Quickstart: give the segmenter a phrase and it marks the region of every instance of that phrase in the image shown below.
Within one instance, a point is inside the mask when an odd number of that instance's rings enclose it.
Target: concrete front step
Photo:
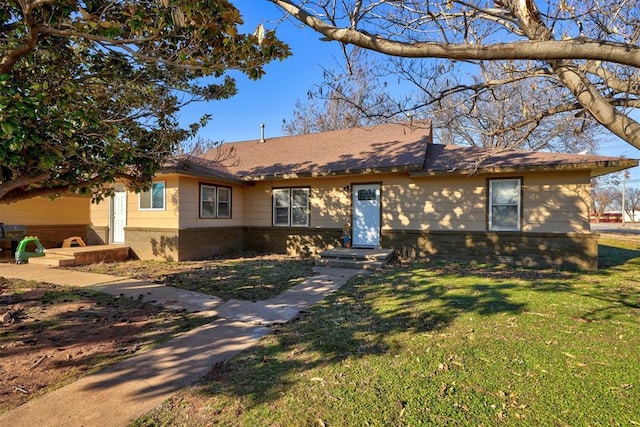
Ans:
[[[314,264],[321,266],[325,266],[362,269],[378,269],[384,267],[393,256],[393,250],[380,248],[372,249],[350,248],[336,248],[323,251]]]
[[[33,264],[55,266],[75,266],[105,262],[119,262],[129,259],[130,253],[129,247],[121,245],[97,245],[93,246],[44,249],[45,256],[41,257],[33,257],[28,259],[28,262]]]
[[[379,269],[385,266],[387,264],[382,262],[372,261],[357,261],[344,259],[330,258],[320,258],[315,261],[316,266],[343,268],[363,269],[370,270]]]
[[[47,254],[45,249],[45,256],[39,257],[34,257],[27,259],[30,264],[44,265],[56,267],[73,266],[75,265],[75,257],[71,256],[67,256],[54,254]]]

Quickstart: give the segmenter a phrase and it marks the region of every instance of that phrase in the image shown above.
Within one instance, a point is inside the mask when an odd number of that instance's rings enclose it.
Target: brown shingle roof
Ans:
[[[317,176],[348,173],[356,173],[374,169],[379,171],[420,170],[423,165],[427,146],[432,140],[430,122],[420,122],[415,125],[403,124],[387,124],[364,128],[358,128],[303,135],[270,138],[263,142],[256,140],[223,144],[228,149],[234,152],[233,157],[220,163],[220,170],[245,180],[258,180],[268,178],[300,176]],[[211,151],[206,154],[205,158],[211,159],[217,154]]]
[[[416,122],[415,125],[403,124],[389,124],[311,134],[270,138],[263,142],[256,140],[223,144],[219,147],[209,151],[203,157],[187,156],[178,156],[165,164],[164,173],[182,173],[195,176],[214,177],[236,182],[293,177],[320,176],[372,172],[405,171],[415,175],[456,174],[515,172],[567,169],[590,170],[592,177],[636,166],[639,161],[615,157],[508,150],[487,150],[479,147],[433,144],[430,122]]]
[[[177,155],[167,160],[160,171],[165,174],[175,173],[179,174],[205,178],[210,177],[214,177],[233,182],[238,182],[242,181],[238,177],[228,173],[215,162],[208,160],[204,158],[192,155]]]
[[[483,148],[457,145],[445,145],[433,144],[428,149],[422,174],[463,173],[484,173],[513,172],[567,169],[580,169],[592,171],[592,177],[621,170],[638,165],[638,160],[616,157],[589,155],[511,150],[488,150]]]

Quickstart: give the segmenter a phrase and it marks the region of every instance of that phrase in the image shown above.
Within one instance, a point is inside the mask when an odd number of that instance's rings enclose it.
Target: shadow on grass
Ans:
[[[264,259],[253,259],[225,260],[218,262],[211,262],[204,264],[199,268],[187,271],[166,274],[162,279],[163,284],[219,297],[225,300],[234,299],[255,301],[272,298],[300,283],[306,278],[314,275],[312,262],[308,260],[292,259],[277,260],[268,258]]]
[[[584,305],[593,307],[585,310],[579,317],[585,321],[607,320],[628,309],[640,309],[640,295],[638,291],[637,271],[640,266],[640,250],[632,248],[636,243],[620,242],[620,246],[612,246],[604,244],[599,244],[599,267],[598,271],[582,272],[564,272],[540,271],[540,280],[530,282],[529,286],[535,291],[548,292],[557,294],[564,293],[570,294],[576,297],[586,298]]]
[[[598,248],[599,252],[598,260],[599,268],[602,269],[623,265],[632,259],[640,257],[640,250],[610,246],[609,245],[599,244]]]
[[[586,272],[492,267],[457,264],[442,265],[428,264],[396,269],[390,272],[378,273],[352,280],[339,291],[318,305],[309,313],[304,313],[291,323],[283,326],[254,349],[214,369],[197,389],[206,397],[223,394],[233,399],[240,399],[249,406],[267,403],[280,398],[281,394],[294,385],[298,377],[308,370],[323,366],[339,366],[349,359],[382,354],[400,354],[405,346],[403,339],[426,333],[446,333],[446,328],[461,316],[470,314],[484,317],[500,314],[516,315],[530,309],[524,300],[514,300],[513,295],[520,290],[527,289],[534,292],[527,297],[548,299],[548,295],[557,295],[561,299],[585,298],[583,310],[579,316],[586,321],[596,321],[614,317],[625,307],[640,308],[640,302],[636,290],[617,283],[616,278],[626,277],[618,271],[604,269],[598,272]],[[617,250],[604,253],[609,265],[629,261],[639,256],[639,251]]]
[[[244,353],[215,369],[201,383],[200,392],[209,397],[222,393],[254,404],[274,401],[296,380],[289,380],[308,370],[324,365],[338,365],[347,359],[387,353],[398,354],[403,350],[405,333],[418,334],[442,331],[460,315],[471,313],[490,315],[502,313],[519,313],[526,309],[526,304],[509,301],[509,291],[518,285],[511,281],[488,278],[467,278],[451,275],[451,285],[441,285],[443,272],[434,272],[428,269],[397,269],[392,272],[378,273],[353,279],[338,292],[317,305],[311,312],[302,314],[288,324],[279,328],[250,352]],[[433,278],[438,274],[437,284]]]
[[[208,260],[199,261],[165,262],[149,260],[140,260],[117,263],[108,263],[76,267],[72,269],[119,276],[124,276],[215,296],[224,300],[235,299],[252,301],[269,299],[300,283],[306,278],[314,275],[313,261],[279,256],[254,256],[250,254],[243,254]]]
[[[410,346],[409,341],[433,334],[451,339],[464,339],[464,331],[458,331],[458,336],[448,335],[456,320],[463,317],[477,319],[500,315],[496,320],[500,322],[546,304],[557,306],[553,310],[568,314],[574,322],[596,321],[628,315],[628,307],[640,309],[636,276],[638,251],[621,250],[604,253],[609,266],[627,257],[627,263],[618,268],[603,269],[597,272],[582,272],[458,264],[417,264],[353,279],[337,292],[286,325],[278,327],[253,348],[216,367],[192,390],[216,408],[215,419],[229,420],[237,416],[232,407],[239,411],[264,404],[269,405],[300,387],[300,378],[317,368],[324,369],[326,381],[331,381],[331,374],[340,377],[342,371],[348,371],[352,361],[369,356],[384,355],[400,356]],[[311,381],[325,381],[321,378],[306,378]],[[372,367],[371,375],[375,375],[378,368]],[[370,364],[375,364],[374,358],[369,358]]]

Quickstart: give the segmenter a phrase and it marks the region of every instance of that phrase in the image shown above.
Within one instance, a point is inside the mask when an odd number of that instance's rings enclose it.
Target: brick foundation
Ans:
[[[177,261],[182,259],[179,257],[178,234],[179,230],[175,229],[149,228],[125,227],[125,245],[129,246],[133,257],[141,259],[156,259],[168,261]]]
[[[241,227],[222,227],[218,228],[205,228],[185,229],[179,230],[179,260],[194,260],[207,258],[228,253],[241,252],[243,249],[243,236]]]
[[[520,266],[557,267],[572,269],[593,270],[597,269],[598,249],[598,235],[590,233],[533,233],[511,232],[464,232],[442,231],[383,231],[382,236],[383,247],[394,249],[400,258],[423,258],[440,261],[472,262],[496,264],[501,263]]]
[[[228,253],[239,252],[243,250],[243,237],[242,228],[238,227],[220,228],[167,229],[130,227],[125,227],[125,244],[130,247],[135,257],[142,259],[156,259],[168,261],[197,260]]]
[[[78,236],[85,240],[87,237],[89,225],[87,224],[74,224],[72,225],[27,225],[27,236],[37,236],[42,245],[46,248],[50,248],[61,247],[64,239],[71,237]]]
[[[244,249],[261,253],[282,253],[294,256],[310,256],[315,255],[324,250],[333,247],[339,247],[342,233],[342,229],[334,229],[275,227],[244,227]]]
[[[590,270],[597,269],[598,247],[598,235],[590,233],[546,233],[490,232],[420,231],[382,231],[382,248],[394,249],[399,258],[423,258],[438,261],[470,262],[524,266],[555,267]],[[142,259],[158,259],[171,261],[201,259],[213,256],[242,251],[251,251],[261,253],[282,253],[294,256],[313,256],[326,249],[340,246],[341,229],[331,229],[275,227],[249,227],[170,229],[139,228],[127,227],[125,231],[126,245],[130,247],[134,255]],[[108,230],[94,230],[94,234],[108,235]]]
[[[110,243],[109,240],[109,227],[103,226],[88,226],[87,239],[86,241],[87,245],[101,245]]]

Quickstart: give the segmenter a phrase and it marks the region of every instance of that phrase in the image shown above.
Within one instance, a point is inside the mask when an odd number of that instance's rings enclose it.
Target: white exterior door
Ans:
[[[353,192],[353,220],[352,224],[353,242],[354,247],[380,247],[380,184],[356,184],[352,186]]]
[[[112,199],[111,237],[111,243],[125,243],[125,237],[124,228],[126,227],[127,213],[127,195],[126,191],[116,191]]]

